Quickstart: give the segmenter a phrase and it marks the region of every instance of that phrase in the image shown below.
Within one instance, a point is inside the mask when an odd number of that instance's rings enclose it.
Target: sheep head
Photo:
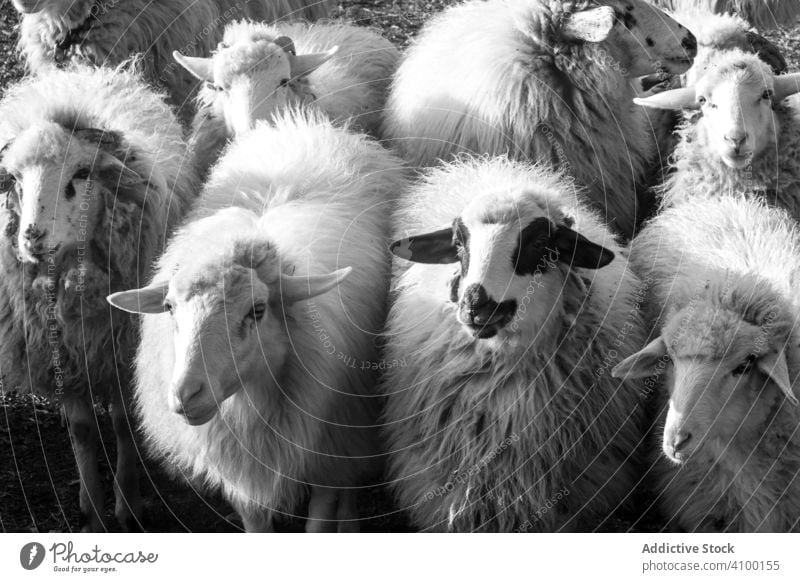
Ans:
[[[560,21],[560,40],[567,43],[599,43],[600,55],[606,63],[610,58],[624,77],[636,77],[659,71],[669,74],[680,74],[688,69],[696,53],[697,43],[692,33],[658,8],[643,0],[598,0],[586,2],[575,2]]]
[[[225,120],[228,130],[232,134],[240,133],[251,129],[257,120],[269,120],[273,114],[301,100],[294,88],[303,79],[334,56],[338,47],[319,53],[297,55],[293,42],[287,37],[267,34],[271,29],[262,30],[251,24],[245,29],[249,34],[236,35],[226,31],[225,39],[211,59],[185,56],[176,51],[173,55],[176,61],[193,75],[207,84],[200,98],[205,103],[213,103],[215,108]]]
[[[293,303],[325,293],[340,283],[351,272],[348,268],[317,276],[290,276],[280,272],[279,258],[273,246],[265,242],[240,239],[229,253],[213,254],[189,266],[178,268],[169,281],[154,283],[145,288],[115,293],[107,298],[112,305],[129,312],[151,314],[167,312],[174,322],[174,367],[167,400],[172,411],[183,416],[190,425],[202,425],[213,419],[224,402],[246,385],[264,386],[265,379],[278,375],[290,348],[285,328],[285,308]]]
[[[732,51],[719,59],[694,86],[666,91],[650,97],[634,100],[637,104],[649,107],[678,110],[685,109],[701,109],[702,117],[696,124],[699,144],[710,149],[710,153],[723,162],[728,168],[741,169],[760,157],[769,148],[776,148],[776,137],[779,132],[778,121],[773,112],[783,99],[800,91],[800,74],[775,76],[769,67],[755,56],[738,51]]]
[[[553,313],[561,313],[560,299],[570,267],[597,269],[606,265],[615,257],[613,252],[589,240],[571,228],[572,220],[561,211],[548,206],[533,193],[526,193],[521,196],[511,196],[507,194],[485,195],[474,199],[449,226],[435,231],[408,237],[393,243],[390,248],[398,257],[417,263],[439,264],[460,263],[451,283],[450,301],[457,305],[456,317],[466,331],[479,340],[489,340],[491,346],[500,347],[503,341],[511,339],[527,346],[539,335],[546,319]]]
[[[68,129],[56,123],[47,122],[28,127],[3,149],[0,164],[8,205],[19,218],[16,234],[20,261],[39,264],[46,256],[54,262],[58,256],[91,239],[99,214],[104,211],[107,199],[112,199],[121,192],[146,180],[125,164],[126,150],[122,137],[115,132],[89,128]]]
[[[694,302],[669,314],[660,336],[639,352],[622,361],[613,370],[614,376],[644,377],[663,374],[670,396],[662,443],[663,452],[672,462],[683,463],[705,443],[714,443],[715,450],[722,450],[742,441],[750,450],[759,440],[777,405],[784,400],[796,406],[798,402],[793,386],[798,364],[798,349],[790,337],[792,322],[785,319],[792,312],[787,308],[781,309],[779,300],[763,297],[766,287],[746,278],[733,284],[733,290],[724,291],[733,301],[717,301],[699,298]],[[746,306],[744,312],[732,304],[738,303]]]

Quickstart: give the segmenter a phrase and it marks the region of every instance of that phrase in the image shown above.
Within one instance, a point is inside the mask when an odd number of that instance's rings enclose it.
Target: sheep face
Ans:
[[[578,23],[584,29],[594,30],[595,37],[601,29],[610,41],[604,44],[627,76],[637,76],[652,73],[655,68],[670,74],[680,74],[688,69],[697,51],[697,41],[691,32],[656,7],[643,0],[601,0],[597,3],[602,6],[583,10],[584,17],[578,13],[578,19],[573,18],[573,23],[567,25],[568,37],[571,28]],[[593,40],[586,35],[582,35],[584,40]]]
[[[111,152],[116,150],[121,138],[113,133],[92,129],[69,130],[55,123],[44,123],[30,128],[15,138],[4,150],[1,164],[7,177],[6,186],[10,206],[20,219],[16,234],[19,257],[23,262],[38,263],[46,256],[53,258],[91,239],[98,214],[103,210],[109,192],[142,181],[137,174],[125,166],[123,162]]]
[[[697,123],[697,141],[726,166],[735,169],[744,168],[767,151],[776,147],[776,137],[780,130],[773,108],[786,97],[800,90],[800,75],[784,75],[775,77],[769,67],[755,56],[737,51],[731,51],[712,65],[694,87],[663,92],[648,98],[634,100],[639,104],[651,107],[670,109],[701,109],[702,117]]]
[[[284,326],[286,308],[294,302],[321,294],[336,286],[351,270],[346,269],[324,276],[292,277],[279,273],[276,253],[267,243],[238,243],[232,255],[210,257],[189,267],[179,268],[169,282],[155,284],[143,289],[117,293],[107,298],[111,304],[130,312],[147,313],[169,312],[174,324],[174,366],[167,399],[170,410],[183,416],[190,425],[202,425],[214,418],[224,402],[245,387],[252,386],[257,389],[279,374],[289,350],[289,343]]]
[[[250,130],[258,120],[269,120],[273,114],[284,109],[289,105],[302,103],[303,98],[298,91],[299,84],[306,82],[305,77],[331,58],[337,50],[336,46],[326,53],[296,55],[293,42],[285,36],[266,38],[250,34],[240,38],[234,37],[233,45],[221,44],[212,59],[187,57],[176,52],[174,56],[178,63],[207,84],[200,97],[204,103],[212,103],[216,111],[225,121],[228,131],[233,135]]]
[[[681,464],[706,443],[713,442],[716,450],[723,450],[736,442],[745,442],[749,449],[762,436],[757,432],[765,426],[778,398],[797,403],[790,384],[786,353],[794,348],[778,338],[784,334],[776,320],[767,318],[760,326],[747,322],[734,312],[710,305],[690,305],[670,316],[661,336],[643,349],[620,363],[614,370],[614,376],[644,377],[663,373],[670,397],[663,436],[662,449],[668,459]]]
[[[453,274],[450,291],[450,301],[457,304],[457,318],[467,332],[479,340],[498,339],[492,343],[499,345],[505,340],[514,339],[529,343],[556,307],[569,266],[596,269],[607,265],[615,257],[612,252],[590,241],[570,228],[572,222],[570,218],[539,203],[531,196],[515,199],[502,195],[488,195],[476,199],[446,228],[396,241],[391,246],[392,252],[401,258],[420,263],[460,263],[459,269]]]

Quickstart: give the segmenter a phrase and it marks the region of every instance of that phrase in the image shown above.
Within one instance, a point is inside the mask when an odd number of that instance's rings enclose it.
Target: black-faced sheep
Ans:
[[[670,527],[686,531],[771,532],[800,531],[800,417],[797,381],[800,365],[797,298],[800,287],[800,228],[783,209],[771,208],[762,201],[737,197],[687,200],[663,212],[645,227],[632,244],[631,262],[641,278],[652,281],[647,298],[659,320],[655,330],[656,340],[614,368],[613,374],[630,378],[655,376],[666,385],[660,396],[663,432],[662,447],[653,446],[656,456],[661,448],[666,456],[654,461],[655,484],[660,507]]]
[[[197,181],[186,160],[187,150],[179,123],[164,101],[130,73],[80,67],[74,71],[53,71],[10,88],[0,104],[0,184],[4,192],[0,220],[4,235],[0,249],[0,371],[6,389],[32,389],[58,399],[64,406],[81,478],[80,507],[86,530],[102,531],[104,498],[97,462],[98,423],[91,405],[96,398],[108,401],[117,441],[116,516],[126,529],[140,527],[141,505],[137,482],[137,455],[126,410],[130,365],[135,349],[136,329],[131,317],[110,310],[104,299],[109,292],[134,286],[145,279],[169,232],[198,190]]]
[[[326,0],[158,0],[11,0],[21,16],[19,48],[30,70],[38,72],[56,65],[77,64],[115,66],[137,54],[143,55],[143,74],[148,81],[168,89],[172,104],[180,109],[182,117],[188,122],[193,114],[191,97],[197,86],[196,80],[172,62],[172,51],[177,50],[195,56],[207,56],[221,38],[224,25],[234,19],[249,18],[271,22],[283,18],[319,18],[327,15],[330,2]]]
[[[267,120],[289,106],[309,105],[325,113],[337,122],[349,121],[354,129],[360,129],[378,137],[389,84],[399,59],[399,53],[389,41],[370,29],[344,24],[280,24],[272,26],[265,23],[238,22],[227,25],[221,44],[211,58],[188,57],[176,52],[175,59],[204,84],[198,95],[198,111],[194,120],[192,145],[201,168],[209,167],[230,138],[249,129],[259,120]]]
[[[640,282],[626,266],[625,252],[607,228],[577,200],[571,182],[548,170],[499,159],[455,162],[433,170],[401,205],[395,223],[396,235],[405,237],[393,244],[393,253],[415,264],[398,261],[386,334],[386,360],[406,363],[388,369],[383,384],[388,401],[385,421],[392,475],[401,507],[410,512],[416,525],[427,530],[476,531],[550,531],[594,528],[626,501],[638,478],[636,451],[643,428],[644,413],[632,384],[613,381],[609,374],[613,364],[639,348],[645,337],[636,299]]]
[[[688,69],[697,47],[691,33],[659,10],[641,0],[572,1],[568,0],[476,0],[453,6],[428,23],[399,66],[388,100],[385,133],[408,161],[417,166],[429,166],[463,151],[479,154],[507,154],[517,159],[549,163],[564,169],[588,189],[588,197],[596,207],[606,210],[604,219],[627,237],[634,231],[637,215],[637,187],[649,184],[649,171],[658,154],[647,115],[626,101],[636,96],[632,79],[660,70],[677,74]]]
[[[151,285],[109,297],[109,301],[120,308],[145,313],[136,367],[138,409],[150,447],[177,470],[221,490],[239,512],[248,531],[270,530],[276,514],[296,514],[308,500],[307,531],[357,527],[352,488],[363,484],[377,462],[376,337],[383,327],[389,270],[387,239],[391,201],[405,189],[405,173],[400,161],[367,137],[338,128],[309,111],[276,118],[274,127],[263,123],[234,141],[214,169],[195,211],[167,248]]]
[[[800,217],[800,116],[791,102],[783,102],[785,98],[800,91],[800,73],[774,76],[770,68],[754,55],[732,50],[719,55],[693,87],[667,91],[635,101],[644,106],[675,110],[698,109],[703,115],[698,119],[687,119],[679,130],[680,138],[674,154],[674,171],[659,189],[663,207],[691,197],[712,197],[730,194],[761,195],[770,202],[787,208],[796,219]]]

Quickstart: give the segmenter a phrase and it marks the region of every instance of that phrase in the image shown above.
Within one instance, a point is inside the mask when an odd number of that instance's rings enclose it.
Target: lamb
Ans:
[[[137,482],[137,454],[127,410],[129,369],[137,332],[132,318],[110,311],[103,298],[111,291],[128,288],[145,278],[167,235],[197,192],[197,179],[185,160],[188,152],[180,125],[160,94],[153,92],[130,72],[77,66],[72,72],[54,70],[11,87],[0,104],[0,187],[5,195],[0,213],[0,231],[4,233],[0,250],[0,373],[5,389],[34,390],[63,404],[81,479],[80,506],[83,530],[103,531],[103,489],[97,465],[98,423],[92,404],[96,398],[108,402],[117,442],[117,466],[115,475],[116,517],[126,530],[141,528],[142,505]]]
[[[800,117],[791,103],[783,102],[785,98],[800,91],[800,73],[774,76],[769,67],[754,55],[732,50],[721,54],[695,86],[667,91],[635,101],[642,106],[674,110],[699,109],[703,116],[696,120],[687,120],[678,131],[680,139],[674,154],[674,171],[659,189],[662,206],[666,207],[691,197],[712,197],[734,193],[762,196],[773,203],[787,208],[795,218],[800,218],[800,170],[797,160],[800,155]]]
[[[715,199],[690,199],[669,208],[647,225],[634,241],[630,260],[640,276],[652,282],[647,298],[658,316],[656,339],[613,369],[615,377],[640,378],[654,375],[665,384],[659,398],[662,408],[663,456],[653,464],[659,506],[669,522],[668,527],[686,531],[775,532],[800,531],[800,412],[798,408],[800,357],[797,298],[800,287],[800,228],[785,210],[768,206],[763,200],[728,196]]]
[[[327,16],[331,2],[327,0],[160,0],[145,0],[11,0],[21,16],[19,47],[29,69],[37,73],[50,67],[74,63],[115,66],[137,54],[144,54],[143,74],[151,83],[168,88],[172,104],[180,109],[183,118],[190,122],[192,116],[191,97],[196,88],[197,82],[170,61],[174,49],[196,56],[206,56],[216,46],[225,23],[238,18],[248,18],[270,21],[298,16],[313,19]]]
[[[635,95],[632,79],[660,70],[678,74],[688,69],[697,47],[693,35],[682,26],[642,0],[571,1],[567,0],[475,0],[454,6],[429,21],[400,64],[388,100],[385,133],[408,161],[417,166],[430,166],[460,152],[510,156],[516,159],[550,163],[568,171],[586,188],[592,204],[605,211],[604,219],[625,236],[631,236],[641,207],[635,196],[638,187],[648,184],[650,166],[658,154],[646,114],[630,105]]]
[[[800,4],[795,0],[650,0],[653,4],[662,8],[680,13],[695,11],[720,14],[735,13],[744,18],[761,30],[774,29],[783,24],[791,23],[800,16]]]
[[[185,56],[176,51],[174,57],[185,69],[204,83],[198,95],[198,111],[194,119],[192,140],[199,166],[206,169],[214,162],[230,138],[251,128],[257,120],[269,120],[273,114],[287,107],[308,103],[340,122],[350,121],[354,128],[366,131],[380,139],[379,128],[390,80],[396,68],[400,53],[389,41],[369,29],[345,24],[324,24],[310,25],[303,23],[273,25],[242,21],[227,25],[220,46],[211,58]]]
[[[193,214],[172,240],[150,285],[108,297],[118,308],[144,313],[141,343],[136,360],[137,408],[150,448],[184,474],[221,490],[239,513],[247,531],[270,531],[276,514],[294,514],[308,504],[307,531],[357,528],[353,487],[363,485],[378,466],[375,381],[379,364],[374,341],[384,322],[389,271],[388,220],[393,198],[404,190],[406,177],[401,161],[368,137],[336,127],[317,112],[292,110],[277,117],[274,126],[262,123],[236,139],[215,167]]]
[[[625,250],[591,210],[578,201],[572,182],[547,168],[497,158],[461,160],[433,169],[401,204],[395,219],[396,236],[404,236],[392,245],[394,254],[415,264],[398,265],[390,296],[394,298],[387,323],[386,359],[407,364],[388,368],[383,384],[387,399],[385,424],[392,478],[401,507],[408,508],[416,525],[427,530],[474,531],[548,531],[583,529],[596,526],[624,503],[638,481],[637,444],[643,431],[644,412],[633,384],[613,381],[608,373],[613,365],[642,345],[645,335],[636,299],[640,282],[626,266]]]

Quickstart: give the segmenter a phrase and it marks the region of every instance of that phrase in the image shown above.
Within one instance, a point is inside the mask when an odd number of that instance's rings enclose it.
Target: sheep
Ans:
[[[662,8],[680,13],[699,11],[718,14],[735,13],[746,19],[759,29],[764,30],[775,29],[781,25],[791,23],[800,16],[800,4],[795,0],[650,0],[653,4]]]
[[[663,208],[691,197],[712,197],[732,193],[763,196],[772,202],[788,209],[795,218],[800,218],[800,170],[797,159],[800,154],[800,118],[793,104],[782,102],[785,98],[800,91],[800,73],[774,76],[769,67],[754,55],[733,49],[719,55],[695,86],[667,91],[634,101],[640,105],[665,109],[699,109],[702,115],[699,119],[686,121],[678,131],[679,141],[674,154],[674,170],[659,190]]]
[[[460,152],[510,156],[517,159],[548,162],[567,170],[587,188],[591,202],[605,211],[604,219],[626,236],[632,235],[640,205],[635,198],[637,187],[647,183],[650,166],[657,152],[646,114],[631,106],[630,100],[636,96],[632,79],[659,70],[680,74],[688,68],[697,46],[693,35],[682,26],[642,0],[571,1],[567,0],[475,0],[454,6],[430,21],[399,65],[388,100],[384,132],[407,160],[416,166],[429,166]]]
[[[779,48],[752,29],[746,21],[740,17],[730,14],[717,14],[700,10],[692,10],[685,12],[674,14],[674,18],[689,28],[695,36],[698,46],[696,55],[692,65],[683,75],[666,76],[661,72],[639,79],[643,89],[637,97],[647,97],[665,90],[686,86],[694,86],[714,61],[719,59],[721,54],[735,49],[753,53],[770,66],[775,75],[779,75],[787,71],[787,64]],[[676,111],[645,109],[655,135],[662,162],[660,168],[663,175],[667,175],[670,170],[669,158],[673,154],[678,141],[675,131],[682,121],[692,121],[693,115],[684,116]],[[663,177],[656,181],[656,191],[658,185],[664,181]]]
[[[715,199],[689,199],[666,210],[646,226],[633,242],[630,261],[640,276],[652,282],[645,299],[657,317],[654,341],[613,368],[616,377],[639,378],[653,375],[665,385],[660,393],[662,438],[663,456],[654,463],[654,488],[658,495],[658,505],[672,528],[693,531],[771,532],[800,531],[800,444],[797,377],[800,372],[800,342],[797,299],[800,286],[800,228],[784,209],[771,207],[762,200],[729,195]]]
[[[251,128],[257,120],[269,120],[272,114],[288,106],[309,103],[339,121],[350,120],[353,127],[380,137],[379,128],[389,83],[399,61],[399,52],[390,42],[368,29],[345,24],[267,24],[241,21],[227,25],[220,46],[211,58],[185,56],[176,51],[174,57],[187,71],[205,83],[198,94],[192,141],[200,167],[209,167],[230,138]]]
[[[144,54],[144,75],[151,83],[168,88],[172,105],[179,108],[182,118],[189,122],[192,116],[191,97],[197,86],[196,81],[170,60],[174,49],[197,56],[206,56],[216,46],[225,23],[236,18],[250,18],[269,21],[298,16],[315,19],[326,16],[331,4],[330,0],[160,0],[156,2],[147,0],[11,0],[22,18],[18,46],[29,69],[36,72],[72,63],[115,66],[137,54]]]
[[[632,384],[612,381],[608,372],[613,364],[642,345],[645,336],[636,298],[640,282],[626,266],[625,250],[611,233],[579,199],[569,179],[549,169],[502,159],[462,159],[431,170],[401,203],[394,220],[397,239],[391,250],[412,265],[398,265],[390,294],[393,299],[386,327],[386,359],[405,363],[388,369],[382,384],[387,399],[385,420],[390,472],[400,506],[410,512],[415,525],[427,530],[474,531],[548,531],[585,528],[597,524],[622,505],[638,480],[637,451],[644,413]]]
[[[144,314],[136,366],[138,411],[150,449],[180,472],[221,490],[240,515],[247,531],[271,531],[276,513],[293,514],[308,502],[308,532],[336,528],[343,532],[357,527],[352,487],[364,484],[379,464],[375,424],[378,412],[374,386],[379,363],[374,342],[385,318],[389,270],[388,221],[393,198],[406,189],[403,163],[370,138],[335,126],[318,112],[290,110],[236,138],[214,169],[194,211],[171,242],[150,285],[108,297],[119,308]]]
[[[146,277],[165,237],[198,191],[197,178],[185,159],[188,153],[181,127],[161,95],[154,92],[129,71],[78,67],[71,71],[55,70],[9,88],[0,105],[0,188],[4,194],[0,216],[0,271],[0,375],[5,389],[35,390],[63,404],[80,476],[80,510],[84,531],[103,531],[103,489],[97,465],[98,423],[92,405],[96,398],[108,402],[117,443],[117,466],[115,475],[116,517],[126,530],[141,528],[142,505],[137,482],[137,453],[127,412],[129,363],[135,349],[136,330],[133,319],[110,311],[103,298],[112,290],[130,288]]]

